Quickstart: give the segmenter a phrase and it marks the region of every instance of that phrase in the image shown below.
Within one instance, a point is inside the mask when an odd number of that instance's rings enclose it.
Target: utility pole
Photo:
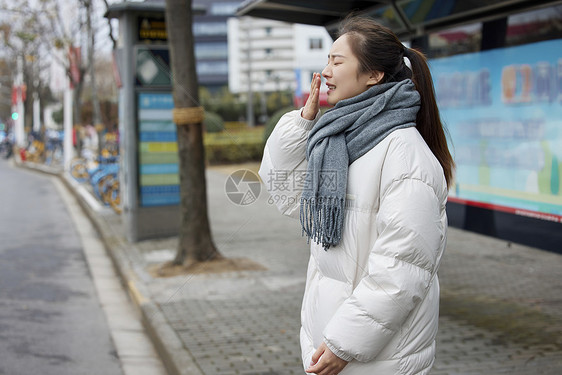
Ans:
[[[37,92],[34,92],[33,97],[33,131],[37,133],[41,132],[40,113],[40,101],[39,96]]]
[[[252,84],[252,66],[251,59],[252,61],[251,50],[251,20],[246,24],[247,42],[247,60],[248,76],[247,80],[248,84],[247,101],[247,123],[249,127],[255,127],[254,120],[253,97]]]
[[[25,139],[24,120],[25,116],[23,98],[23,60],[21,56],[18,56],[17,61],[17,72],[15,84],[16,88],[16,96],[15,111],[18,115],[17,119],[15,119],[15,142],[18,147],[25,147]]]
[[[63,149],[64,167],[65,171],[69,170],[71,161],[73,156],[73,145],[72,141],[73,137],[73,89],[70,82],[70,77],[67,76],[67,82],[64,93],[64,132]]]

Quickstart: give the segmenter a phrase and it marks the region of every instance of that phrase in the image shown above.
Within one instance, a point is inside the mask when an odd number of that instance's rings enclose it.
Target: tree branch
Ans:
[[[109,28],[109,36],[112,42],[113,49],[115,49],[117,46],[117,42],[113,35],[113,27],[111,23],[111,19],[108,18],[107,21]],[[108,0],[103,0],[104,3],[106,7],[106,11],[109,7],[109,5]]]

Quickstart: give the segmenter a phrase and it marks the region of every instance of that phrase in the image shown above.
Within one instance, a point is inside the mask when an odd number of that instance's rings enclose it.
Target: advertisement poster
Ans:
[[[173,99],[171,93],[139,93],[138,98],[139,170],[140,206],[158,206],[179,204],[180,199],[178,165],[179,167],[176,127],[172,120]]]
[[[457,166],[455,183],[450,192],[450,201],[474,205],[555,222],[562,223],[562,40],[553,40],[532,44],[431,60],[430,65],[442,118],[450,133],[451,149]]]

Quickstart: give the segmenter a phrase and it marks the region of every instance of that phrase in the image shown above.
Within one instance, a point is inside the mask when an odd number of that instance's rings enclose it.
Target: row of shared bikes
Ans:
[[[72,159],[70,166],[70,175],[77,181],[81,183],[89,183],[95,196],[106,205],[111,207],[117,213],[121,213],[121,207],[119,187],[119,155],[104,148],[99,156],[85,155]]]
[[[94,194],[104,205],[109,206],[117,213],[121,213],[121,207],[119,187],[119,159],[117,142],[105,141],[104,147],[99,153],[88,148],[83,148],[79,157],[73,158],[70,164],[70,174],[77,181],[90,186]],[[56,134],[52,133],[41,137],[31,134],[28,140],[27,147],[19,149],[19,155],[22,161],[38,163],[52,166],[63,165],[63,138],[62,133]],[[2,150],[3,155],[9,151]]]

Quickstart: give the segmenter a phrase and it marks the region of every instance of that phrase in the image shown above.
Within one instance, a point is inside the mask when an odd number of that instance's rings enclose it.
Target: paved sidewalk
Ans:
[[[237,206],[229,201],[224,188],[228,172],[210,169],[207,173],[210,217],[214,238],[220,252],[227,257],[247,257],[263,265],[268,270],[154,278],[147,271],[148,266],[170,260],[176,250],[177,238],[129,243],[125,240],[120,218],[110,210],[90,208],[83,189],[78,193],[85,209],[98,229],[130,294],[142,312],[146,327],[171,374],[208,375],[270,375],[303,374],[298,339],[300,305],[308,256],[306,241],[301,237],[298,221],[282,217],[267,201],[267,194],[263,191],[255,203],[245,206]],[[538,374],[557,375],[562,373],[562,256],[455,229],[450,227],[448,248],[439,273],[442,290],[442,301],[437,356],[432,375],[505,374],[517,375]],[[69,187],[76,192],[76,186],[63,177]]]

